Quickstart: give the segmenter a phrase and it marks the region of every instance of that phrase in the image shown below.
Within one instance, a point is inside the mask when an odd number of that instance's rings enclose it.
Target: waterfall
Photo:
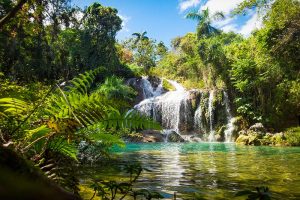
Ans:
[[[174,86],[176,90],[175,91],[171,91],[162,96],[161,95],[158,99],[158,104],[160,105],[161,111],[162,125],[167,128],[175,130],[178,134],[180,131],[179,127],[182,114],[181,111],[181,106],[184,102],[186,97],[184,88],[181,85],[174,81],[167,80],[168,82]]]
[[[230,109],[229,100],[227,92],[223,91],[224,98],[224,102],[226,110],[227,121],[226,130],[224,132],[225,138],[225,142],[232,142],[232,133],[234,129],[233,121],[234,121],[232,116],[231,113]]]
[[[185,91],[184,87],[177,82],[172,80],[168,80],[167,78],[167,81],[173,86],[174,86],[176,91],[179,91],[184,92]]]
[[[143,94],[144,99],[148,99],[149,98],[158,96],[162,94],[163,92],[162,81],[159,82],[161,83],[157,86],[158,87],[154,89],[150,82],[147,78],[148,77],[142,77],[141,82],[142,82],[142,86]]]
[[[163,127],[174,130],[178,133],[180,132],[179,130],[181,111],[181,106],[184,102],[186,98],[186,93],[184,89],[181,85],[174,81],[166,80],[171,84],[177,89],[175,91],[171,91],[161,95],[160,96],[158,91],[155,96],[155,91],[152,90],[154,89],[150,89],[149,85],[145,80],[143,83],[143,91],[147,91],[147,92],[152,94],[147,98],[142,101],[133,108],[137,110],[147,116],[152,117],[156,120],[162,122]],[[160,91],[159,86],[156,90]]]
[[[201,138],[210,142],[213,142],[220,139],[215,136],[215,128],[226,125],[226,129],[224,133],[225,142],[232,142],[233,123],[228,96],[226,92],[223,91],[224,100],[214,97],[219,95],[220,90],[213,90],[209,91],[203,90],[187,90],[181,85],[175,81],[171,80],[163,80],[168,82],[176,89],[173,91],[164,91],[161,80],[157,79],[151,79],[144,77],[141,79],[136,79],[136,81],[131,80],[130,83],[140,91],[141,96],[143,95],[144,99],[134,106],[133,110],[135,110],[159,122],[165,130],[163,133],[165,136],[167,142],[168,138],[168,131],[174,131],[179,134],[185,139],[190,138],[194,141],[202,141],[196,138]],[[221,119],[218,113],[220,112],[216,108],[221,109],[226,111],[226,119]],[[152,84],[152,80],[156,81]]]
[[[201,130],[203,130],[202,117],[202,106],[200,102],[199,105],[195,112],[194,117],[194,128],[197,130],[203,131]]]
[[[209,94],[208,109],[209,115],[210,127],[210,131],[209,136],[208,138],[210,142],[216,141],[215,140],[215,132],[213,128],[213,104],[214,96],[214,92],[212,89]]]
[[[172,130],[165,129],[161,132],[165,135],[164,142],[167,143],[168,142],[169,136],[172,132]]]

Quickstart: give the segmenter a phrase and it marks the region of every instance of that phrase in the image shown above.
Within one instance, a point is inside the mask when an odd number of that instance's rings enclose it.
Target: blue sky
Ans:
[[[132,33],[147,31],[148,36],[158,41],[162,41],[169,46],[171,40],[177,36],[182,36],[189,32],[194,32],[196,27],[196,22],[185,18],[184,17],[190,9],[204,9],[208,7],[211,12],[222,11],[227,17],[225,20],[217,22],[213,25],[225,31],[233,31],[241,34],[247,37],[255,28],[259,28],[261,25],[256,12],[250,11],[248,15],[244,16],[237,16],[233,18],[229,17],[230,11],[239,3],[244,0],[72,0],[72,5],[76,5],[83,8],[95,2],[98,2],[105,6],[110,6],[118,9],[120,17],[123,19],[123,29],[118,33],[117,38],[119,41],[130,37]]]

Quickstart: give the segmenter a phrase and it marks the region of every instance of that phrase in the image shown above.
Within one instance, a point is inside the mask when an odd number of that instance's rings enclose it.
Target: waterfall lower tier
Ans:
[[[173,91],[167,91],[162,88],[162,81],[157,81],[155,85],[144,76],[139,82],[140,91],[142,91],[143,98],[139,103],[135,105],[133,109],[147,116],[151,117],[155,120],[161,123],[163,128],[176,132],[184,138],[201,138],[201,141],[205,140],[210,142],[219,141],[224,141],[228,142],[232,141],[232,133],[233,129],[232,116],[230,110],[228,95],[225,91],[214,89],[216,90],[186,90],[178,83],[174,81],[166,80],[177,90]],[[138,85],[130,84],[135,86]]]
[[[224,131],[225,135],[225,142],[232,142],[233,138],[232,139],[232,134],[234,130],[233,117],[232,117],[229,103],[229,99],[228,94],[224,91],[223,90],[224,102],[226,110],[227,121],[228,121],[226,126],[226,130]]]
[[[209,114],[210,131],[209,136],[209,140],[210,142],[214,142],[215,140],[215,132],[213,128],[213,104],[214,96],[214,92],[213,90],[209,92],[208,110]]]

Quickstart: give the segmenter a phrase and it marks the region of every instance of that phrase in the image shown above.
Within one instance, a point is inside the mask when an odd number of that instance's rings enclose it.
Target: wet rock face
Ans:
[[[154,89],[156,89],[161,83],[161,79],[157,77],[153,76],[150,76],[147,78],[148,80],[151,84]]]
[[[141,78],[131,78],[127,80],[126,83],[128,85],[135,89],[136,92],[137,90],[137,95],[134,101],[133,105],[134,105],[140,102],[144,99],[143,90],[142,86],[141,85]]]
[[[137,78],[131,78],[126,81],[126,84],[132,87],[136,90],[138,94],[134,101],[134,105],[138,104],[140,102],[145,99],[150,98],[155,96],[160,95],[166,92],[161,86],[161,81],[159,78],[155,77],[146,77],[148,78],[143,77],[139,77]]]

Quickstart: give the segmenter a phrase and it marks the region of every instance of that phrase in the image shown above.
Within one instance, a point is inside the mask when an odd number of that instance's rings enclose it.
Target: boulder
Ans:
[[[191,142],[202,142],[202,139],[200,137],[196,136],[194,136],[194,135],[190,137],[189,140]]]
[[[260,134],[259,134],[256,132],[250,132],[252,131],[248,132],[249,139],[248,140],[248,145],[260,146],[261,144],[260,138],[261,139],[262,139]]]
[[[142,138],[143,136],[142,142],[163,142],[165,141],[165,137],[164,136],[160,131],[150,130],[144,130],[146,131],[142,131]]]
[[[185,142],[185,141],[181,135],[174,131],[170,131],[170,132],[165,133],[166,137],[166,141],[169,142]]]
[[[151,84],[153,88],[157,88],[160,83],[161,83],[161,79],[155,76],[150,76],[149,75],[148,80]]]
[[[247,135],[241,134],[241,136],[240,134],[236,140],[236,143],[246,145],[248,145],[249,141],[249,136]]]
[[[240,131],[240,134],[236,140],[236,143],[247,145],[249,145],[260,146],[261,144],[261,135],[256,132],[252,131]]]
[[[282,132],[274,134],[272,138],[271,139],[272,145],[279,146],[280,146],[284,145],[285,141],[286,137],[285,139],[285,134]]]
[[[266,131],[266,130],[262,123],[256,123],[250,127],[249,130],[260,133],[264,135],[265,135]]]
[[[129,135],[124,138],[123,139],[127,142],[138,143],[159,142],[163,142],[165,141],[165,137],[160,131],[150,130],[145,130],[140,133],[134,134]]]

